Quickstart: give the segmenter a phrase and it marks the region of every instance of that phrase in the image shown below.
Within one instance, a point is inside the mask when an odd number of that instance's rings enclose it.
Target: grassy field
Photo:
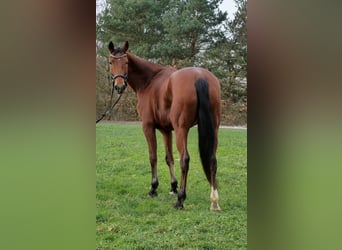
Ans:
[[[150,187],[151,175],[146,143],[140,125],[97,124],[96,129],[96,191],[97,205],[96,224],[96,249],[247,249],[247,134],[245,130],[220,129],[219,136],[219,146],[217,151],[219,191],[220,204],[222,211],[218,212],[210,212],[210,188],[203,171],[198,154],[197,135],[197,128],[190,129],[188,150],[190,155],[190,168],[188,177],[187,198],[184,204],[184,210],[178,211],[172,207],[178,197],[168,194],[170,186],[169,170],[164,160],[164,149],[161,135],[157,131],[158,141],[158,174],[159,180],[158,197],[150,198],[147,194]],[[180,181],[180,172],[178,160],[178,154],[174,144],[174,150],[176,177]]]

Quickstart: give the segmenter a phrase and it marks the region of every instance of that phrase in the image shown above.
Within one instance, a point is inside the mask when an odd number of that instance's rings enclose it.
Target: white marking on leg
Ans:
[[[213,189],[215,188],[212,186],[211,187],[211,193],[210,197],[211,201],[211,205],[210,210],[213,211],[220,211],[221,209],[218,203],[218,200],[219,198],[217,189]]]

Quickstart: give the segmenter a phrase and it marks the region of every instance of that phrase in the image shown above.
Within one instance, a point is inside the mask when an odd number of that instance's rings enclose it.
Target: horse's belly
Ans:
[[[158,115],[156,118],[156,122],[157,128],[168,130],[173,130],[173,128],[172,124],[170,120],[169,112],[168,112],[165,110],[159,110]]]

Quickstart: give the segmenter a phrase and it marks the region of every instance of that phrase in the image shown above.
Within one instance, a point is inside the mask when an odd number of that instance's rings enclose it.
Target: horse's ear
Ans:
[[[125,52],[128,50],[129,46],[129,44],[127,40],[123,45],[122,48],[124,51]]]
[[[114,50],[114,45],[112,41],[111,40],[108,46],[110,52],[112,53]]]

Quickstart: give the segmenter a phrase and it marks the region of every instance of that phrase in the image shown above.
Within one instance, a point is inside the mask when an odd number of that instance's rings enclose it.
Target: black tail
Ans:
[[[199,148],[200,156],[201,160],[204,171],[209,182],[211,183],[211,165],[212,159],[214,152],[214,144],[215,136],[213,120],[211,113],[209,98],[209,87],[207,81],[202,78],[200,78],[195,81],[195,85],[197,96],[197,111],[198,133]]]

